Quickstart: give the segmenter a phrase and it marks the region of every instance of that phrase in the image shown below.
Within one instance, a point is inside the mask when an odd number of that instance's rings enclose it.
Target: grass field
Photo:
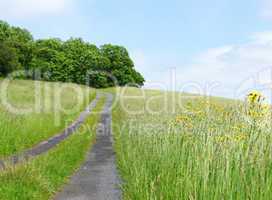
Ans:
[[[94,141],[96,128],[98,121],[100,118],[100,113],[99,113],[104,105],[105,98],[102,98],[97,105],[94,111],[76,133],[72,135],[66,140],[48,152],[29,162],[28,163],[9,168],[8,170],[0,172],[0,200],[29,200],[31,199],[36,200],[43,200],[52,199],[57,191],[59,191],[67,180],[80,165],[83,161],[86,154]]]
[[[53,83],[34,81],[15,80],[8,83],[2,80],[0,83],[1,98],[0,111],[0,139],[1,143],[0,148],[0,158],[19,152],[36,144],[56,134],[73,121],[79,114],[91,101],[95,96],[95,90],[90,88],[73,84]]]
[[[131,200],[228,199],[269,199],[272,194],[272,160],[271,111],[269,107],[264,114],[264,109],[256,110],[243,102],[220,98],[151,90],[142,90],[135,88],[113,88],[100,91],[111,92],[117,95],[113,110],[113,128],[118,167],[122,182],[123,199]],[[60,190],[67,180],[81,164],[95,137],[95,129],[100,117],[99,112],[94,112],[76,133],[48,152],[26,163],[12,167],[0,172],[0,200],[52,199],[55,193]],[[70,84],[48,83],[37,82],[41,85],[42,96],[41,111],[35,114],[19,115],[6,110],[4,104],[0,108],[0,140],[4,144],[0,146],[0,156],[5,156],[22,150],[56,133],[76,118],[80,111],[94,98],[96,90]],[[20,108],[25,108],[34,104],[36,95],[35,82],[27,81],[12,81],[7,92],[8,101]],[[55,89],[65,87],[61,93],[61,101],[54,95]],[[106,99],[102,98],[94,111],[100,111]],[[81,89],[83,94],[78,104],[77,98]],[[56,103],[57,107],[51,108]]]
[[[272,142],[270,116],[271,112],[264,117],[256,118],[249,116],[242,102],[218,98],[212,98],[173,93],[166,93],[157,91],[145,90],[145,98],[139,89],[130,88],[117,97],[118,103],[113,112],[114,127],[118,165],[123,182],[123,198],[129,200],[158,199],[162,200],[185,199],[270,199],[272,194]]]

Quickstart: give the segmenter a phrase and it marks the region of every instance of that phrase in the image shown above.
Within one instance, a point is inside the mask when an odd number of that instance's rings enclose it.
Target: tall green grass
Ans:
[[[27,163],[9,168],[8,170],[0,172],[0,199],[3,200],[45,200],[52,199],[54,196],[68,180],[69,176],[71,176],[76,169],[79,168],[91,146],[94,141],[97,124],[100,119],[100,113],[99,113],[104,105],[105,100],[104,98],[99,101],[98,106],[94,109],[94,113],[89,116],[87,120],[80,128],[77,132],[48,152]]]
[[[73,84],[63,83],[52,83],[35,81],[15,80],[9,82],[7,87],[5,87],[5,81],[1,79],[0,84],[1,99],[0,110],[0,158],[19,152],[36,144],[56,134],[62,130],[74,120],[79,114],[90,102],[95,96],[95,90],[90,88]],[[6,102],[14,108],[20,111],[23,109],[36,109],[26,114],[21,114],[10,109],[5,102]]]
[[[272,191],[272,140],[270,118],[262,123],[253,120],[249,122],[241,102],[222,99],[183,95],[178,98],[179,94],[154,91],[145,91],[145,98],[141,97],[141,92],[137,89],[128,89],[122,97],[117,95],[118,103],[113,112],[113,121],[115,136],[115,146],[117,154],[118,166],[123,182],[123,198],[134,200],[151,200],[216,199],[271,199]],[[138,96],[138,98],[128,98],[124,96]],[[137,113],[132,111],[142,111]]]

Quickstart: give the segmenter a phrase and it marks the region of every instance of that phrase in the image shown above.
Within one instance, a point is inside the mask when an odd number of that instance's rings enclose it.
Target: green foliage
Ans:
[[[39,71],[39,75],[37,73],[35,79],[40,78],[43,80],[52,81],[61,81],[65,82],[66,80],[63,76],[63,72],[62,72],[60,67],[65,61],[65,56],[63,52],[62,51],[62,46],[63,44],[61,40],[57,39],[47,39],[43,40],[38,40],[35,42],[34,49],[34,53],[32,61],[30,65],[31,70],[35,69],[35,71]]]
[[[92,86],[96,88],[102,88],[109,87],[111,86],[110,82],[108,78],[109,78],[105,72],[93,71],[89,71],[88,74],[88,81],[87,79],[88,83],[87,84]]]
[[[142,77],[140,73],[136,72],[134,68],[134,64],[130,57],[128,52],[124,47],[115,45],[107,44],[108,45],[103,45],[101,48],[101,52],[103,56],[107,57],[110,61],[110,64],[108,70],[110,72],[112,72],[112,74],[118,81],[119,85],[124,86],[122,85],[131,84],[137,84],[140,86],[142,86],[144,82],[144,78]]]
[[[20,66],[20,65],[18,57],[16,53],[16,49],[13,48],[9,46],[6,42],[0,41],[0,76],[5,76],[14,70],[21,67]]]
[[[0,42],[4,42],[7,47],[8,51],[7,49],[6,55],[8,54],[9,59],[12,59],[12,61],[8,61],[13,63],[13,69],[19,69],[22,67],[25,69],[27,69],[32,59],[32,46],[33,38],[32,36],[27,30],[16,27],[9,26],[6,22],[0,21]],[[1,57],[0,59],[5,59],[1,53]],[[18,65],[14,66],[16,62],[17,64]]]
[[[27,70],[28,72],[25,78],[31,78],[40,80],[53,81],[72,82],[82,84],[87,84],[93,87],[101,88],[116,85],[123,86],[127,84],[138,86],[142,86],[145,80],[140,73],[135,70],[133,61],[131,59],[128,52],[124,47],[110,44],[104,45],[99,48],[94,45],[84,41],[80,38],[72,38],[64,42],[59,39],[52,38],[50,39],[43,39],[34,41],[32,36],[27,30],[16,27],[9,26],[6,22],[0,21],[0,56],[1,74],[5,76],[12,71],[20,69]]]

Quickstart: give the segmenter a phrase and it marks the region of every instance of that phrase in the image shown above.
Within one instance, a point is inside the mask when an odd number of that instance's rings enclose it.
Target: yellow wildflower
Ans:
[[[248,97],[247,95],[248,110],[247,112],[249,116],[253,118],[254,119],[259,119],[265,116],[269,113],[271,109],[269,105],[265,104],[264,103],[265,98],[261,93],[257,91],[252,91],[254,92],[249,93]]]

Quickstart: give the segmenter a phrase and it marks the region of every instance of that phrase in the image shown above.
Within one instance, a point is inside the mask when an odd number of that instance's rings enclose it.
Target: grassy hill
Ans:
[[[214,97],[209,97],[171,92],[164,92],[152,90],[143,90],[135,88],[112,88],[101,90],[115,94],[115,101],[113,109],[113,128],[119,173],[123,181],[122,190],[124,199],[142,200],[149,199],[269,199],[272,194],[272,159],[271,113],[270,109],[264,116],[261,110],[255,110],[253,115],[243,102]],[[81,134],[74,134],[55,148],[28,163],[17,166],[0,173],[0,199],[50,199],[63,185],[83,160],[95,137],[95,128],[99,119],[99,114],[93,114],[77,132]],[[72,120],[77,116],[80,109],[76,112],[70,113],[61,112],[61,122],[58,126],[54,126],[55,113],[49,112],[44,111],[33,115],[19,116],[6,112],[0,114],[3,119],[0,126],[1,141],[9,141],[4,148],[0,147],[3,156],[14,152],[19,151],[48,137],[64,127],[66,121]],[[33,88],[34,82],[26,81],[13,81],[9,90],[11,100],[20,105],[29,105],[35,96]],[[77,94],[70,88],[66,88],[61,106],[73,107]],[[85,90],[84,96],[93,99],[95,91],[81,86]],[[40,83],[44,89],[55,84],[59,87],[64,85],[57,83]],[[96,111],[100,111],[104,103],[103,98],[96,107]],[[84,107],[89,101],[83,101],[79,107]],[[21,135],[22,132],[29,135]]]
[[[90,88],[73,84],[54,83],[34,81],[15,80],[11,81],[0,81],[1,100],[0,109],[0,139],[1,143],[0,148],[0,158],[6,156],[17,153],[42,141],[61,131],[65,127],[71,123],[95,96],[95,90]]]
[[[25,81],[17,80],[9,83],[7,91],[8,101],[15,107],[20,108],[33,107],[37,101],[37,98],[40,94],[42,101],[35,111],[22,115],[7,109],[2,102],[1,107],[2,112],[0,113],[1,119],[0,125],[1,149],[1,156],[9,155],[13,153],[17,153],[38,143],[57,133],[77,118],[79,114],[95,97],[96,91],[90,88],[73,84],[56,83]],[[104,104],[104,98],[101,98],[93,112],[75,133],[54,148],[34,159],[28,162],[15,166],[10,166],[5,170],[0,171],[0,199],[6,200],[21,199],[51,199],[54,195],[63,185],[72,174],[82,163],[95,138],[95,131],[99,118],[99,113]],[[0,84],[1,89],[5,88],[3,80]]]
[[[227,100],[222,98],[204,97],[185,94],[145,90],[143,94],[139,89],[128,89],[118,96],[118,105],[114,111],[114,128],[119,169],[124,182],[123,189],[124,199],[226,199],[268,199],[272,192],[272,162],[271,109],[264,116],[261,110],[255,110],[254,115],[250,115],[243,102]]]

